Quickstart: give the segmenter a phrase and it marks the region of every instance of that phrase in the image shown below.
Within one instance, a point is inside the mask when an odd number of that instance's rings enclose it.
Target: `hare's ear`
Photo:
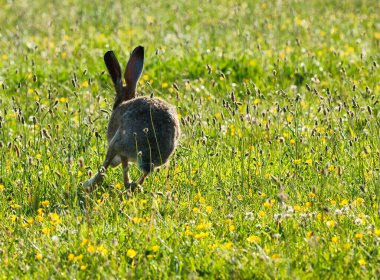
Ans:
[[[116,57],[113,52],[114,51],[109,51],[105,53],[104,58],[105,63],[113,82],[115,87],[115,89],[118,89],[121,85],[122,87],[122,74],[120,65]]]
[[[132,95],[134,98],[137,84],[138,81],[141,75],[143,69],[144,59],[144,48],[141,46],[137,46],[133,51],[127,64],[124,76],[125,80],[127,84],[127,88],[128,94]]]

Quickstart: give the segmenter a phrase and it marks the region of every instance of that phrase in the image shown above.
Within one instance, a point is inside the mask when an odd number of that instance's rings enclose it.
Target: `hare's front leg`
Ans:
[[[91,188],[96,184],[103,180],[105,173],[106,170],[112,162],[115,157],[117,153],[115,146],[117,133],[116,133],[115,137],[112,139],[109,145],[105,160],[102,165],[94,176],[82,184],[86,188]]]
[[[91,188],[96,184],[102,181],[105,175],[105,172],[107,168],[108,168],[116,154],[116,152],[111,144],[107,152],[106,158],[102,165],[99,169],[97,173],[91,178],[85,182],[84,182],[83,186],[86,188]]]
[[[143,174],[141,175],[137,181],[138,184],[141,185],[142,185],[146,177],[147,177],[149,173],[148,171],[144,171],[143,169]]]

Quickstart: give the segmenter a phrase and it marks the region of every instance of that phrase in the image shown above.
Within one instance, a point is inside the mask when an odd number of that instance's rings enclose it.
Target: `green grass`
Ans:
[[[246,1],[131,1],[127,4],[117,1],[2,1],[0,5],[0,208],[0,275],[4,278],[45,278],[61,279],[128,278],[309,279],[343,279],[354,278],[375,279],[379,276],[380,205],[380,104],[380,21],[378,1]],[[158,96],[176,105],[181,119],[182,137],[178,148],[169,165],[150,175],[144,185],[145,192],[123,195],[121,168],[109,169],[105,180],[94,193],[83,192],[80,185],[100,167],[106,152],[106,127],[113,100],[114,92],[102,58],[107,50],[113,49],[124,67],[131,50],[140,43],[146,48],[145,67],[138,94]],[[137,178],[140,171],[133,165],[130,176]]]

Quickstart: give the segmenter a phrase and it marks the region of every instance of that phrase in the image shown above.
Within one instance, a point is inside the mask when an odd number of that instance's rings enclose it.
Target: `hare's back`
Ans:
[[[180,132],[179,128],[179,124],[175,107],[158,98],[143,97],[139,97],[121,104],[123,111],[120,125],[123,136],[122,139],[122,148],[125,152],[127,157],[131,160],[143,165],[153,163],[154,166],[159,166],[165,163],[176,147]],[[141,158],[137,158],[138,153]]]

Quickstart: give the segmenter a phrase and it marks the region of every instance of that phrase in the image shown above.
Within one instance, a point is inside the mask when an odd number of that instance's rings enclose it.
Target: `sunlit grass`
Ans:
[[[113,1],[97,1],[77,3],[73,1],[9,1],[1,4],[0,15],[0,219],[0,274],[7,278],[22,277],[37,278],[172,278],[176,276],[184,278],[375,278],[379,274],[380,210],[379,95],[380,91],[379,54],[379,1],[316,1],[237,3],[233,1],[209,2],[179,1],[122,3]],[[145,68],[139,84],[139,94],[158,96],[176,105],[181,121],[182,137],[178,148],[169,165],[150,175],[144,185],[145,193],[123,194],[121,168],[110,169],[103,184],[91,194],[83,191],[80,184],[97,171],[106,153],[106,126],[112,107],[114,92],[102,59],[106,50],[114,49],[124,66],[131,49],[139,44],[144,45],[146,52]],[[133,165],[130,177],[137,178],[140,171]]]

